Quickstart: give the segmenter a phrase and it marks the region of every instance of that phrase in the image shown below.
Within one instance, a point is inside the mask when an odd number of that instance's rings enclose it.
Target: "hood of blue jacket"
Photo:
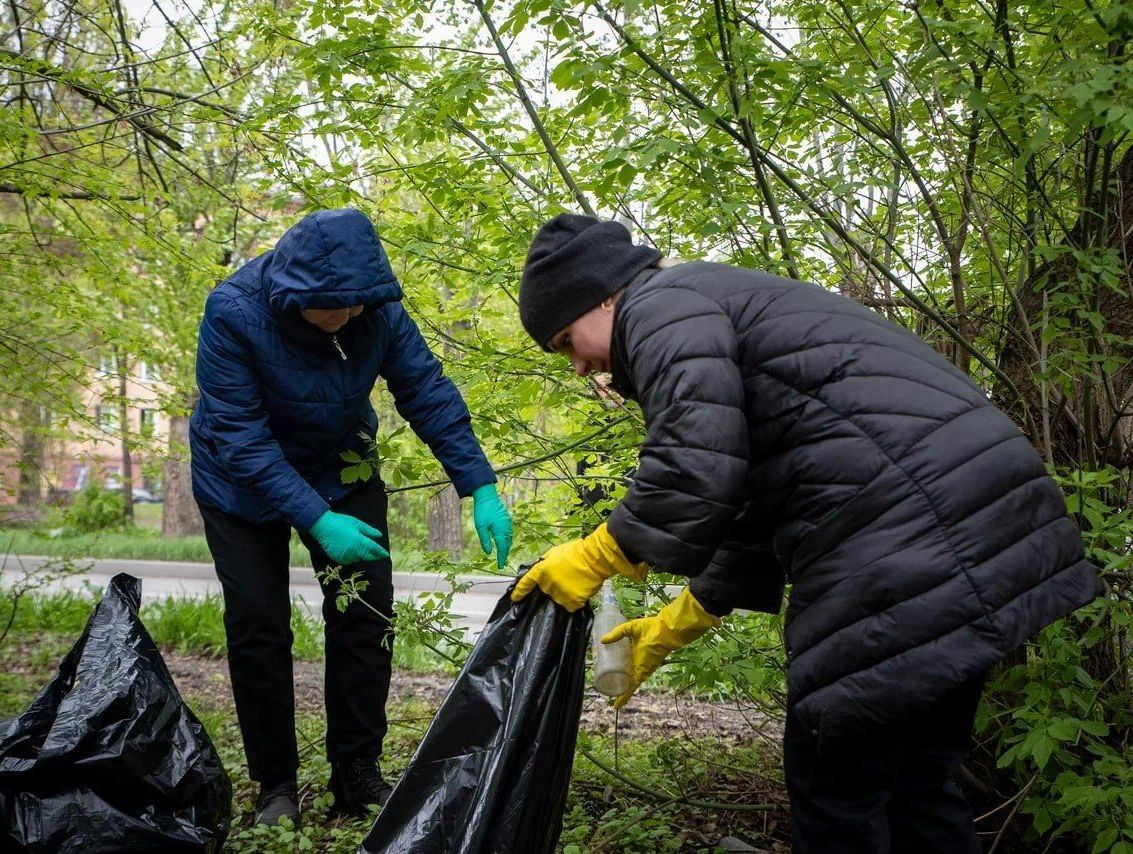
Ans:
[[[356,209],[337,209],[311,213],[281,236],[268,261],[266,272],[269,302],[274,311],[284,313],[307,309],[334,309],[359,305],[372,306],[401,299],[402,291],[372,223],[366,215]]]

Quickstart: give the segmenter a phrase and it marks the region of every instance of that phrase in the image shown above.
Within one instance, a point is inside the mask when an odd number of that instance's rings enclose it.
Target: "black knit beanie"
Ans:
[[[535,235],[528,252],[522,276],[519,294],[520,317],[526,331],[543,349],[548,349],[551,338],[608,297],[628,284],[636,274],[663,256],[654,248],[634,244],[627,229],[616,221],[601,221],[589,216],[563,213],[545,223]]]

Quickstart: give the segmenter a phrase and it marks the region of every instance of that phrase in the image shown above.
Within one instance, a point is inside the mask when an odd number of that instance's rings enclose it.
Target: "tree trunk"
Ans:
[[[460,560],[462,556],[463,537],[460,499],[453,487],[449,485],[430,498],[428,513],[428,537],[427,548],[431,551],[446,550],[452,560]]]
[[[129,443],[129,411],[127,397],[128,363],[127,356],[116,346],[113,352],[118,375],[118,404],[122,459],[121,482],[120,486],[124,501],[124,522],[129,525],[134,522],[133,501],[132,497],[133,483],[132,461]]]
[[[162,537],[195,535],[203,533],[203,522],[192,494],[190,465],[188,459],[189,416],[184,415],[173,415],[169,422],[169,450],[164,466],[164,499],[162,519]]]
[[[21,428],[20,457],[18,468],[18,480],[17,503],[23,508],[37,508],[43,501],[42,482],[45,445],[43,431],[45,420],[43,409],[39,404],[31,401],[23,401],[20,406],[20,422]]]
[[[431,551],[445,550],[453,561],[458,561],[462,558],[463,546],[463,535],[460,500],[453,486],[449,485],[429,499],[427,520],[428,526],[427,548]],[[466,324],[449,325],[450,333]],[[442,351],[446,356],[450,351],[449,346],[444,342]],[[446,299],[452,296],[447,288],[442,288]]]
[[[1133,271],[1126,261],[1121,281],[1110,287],[1100,287],[1090,307],[1104,324],[1106,354],[1118,366],[1107,372],[1104,382],[1082,370],[1072,377],[1066,397],[1050,382],[1043,383],[1039,375],[1041,358],[1031,353],[1018,311],[1009,314],[1010,329],[1000,353],[1000,366],[1022,394],[1022,401],[1013,400],[1004,389],[996,389],[997,403],[1018,419],[1019,406],[1050,417],[1049,435],[1030,437],[1056,464],[1074,467],[1090,461],[1124,468],[1133,462],[1133,367]],[[1114,251],[1121,260],[1133,257],[1133,231],[1128,224],[1133,218],[1133,147],[1126,149],[1101,199],[1108,230],[1093,245]],[[1057,286],[1076,283],[1083,272],[1077,268],[1074,255],[1067,253],[1039,267],[1017,296],[1035,338],[1041,334],[1041,322],[1050,310],[1050,296],[1057,293]],[[1072,231],[1077,235],[1083,234],[1094,211],[1083,211]],[[1082,319],[1075,319],[1077,324],[1086,328]]]

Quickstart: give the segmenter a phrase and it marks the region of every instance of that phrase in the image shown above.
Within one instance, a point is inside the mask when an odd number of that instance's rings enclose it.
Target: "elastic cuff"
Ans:
[[[469,497],[475,489],[485,485],[497,483],[497,479],[492,468],[485,459],[481,465],[452,477],[452,483],[460,498]]]
[[[721,619],[707,610],[689,587],[686,586],[681,592],[665,609],[673,618],[675,623],[685,630],[692,630],[698,636],[709,629],[719,627]]]
[[[648,565],[644,563],[638,563],[634,564],[628,562],[618,568],[617,573],[635,582],[640,582],[644,580],[648,573]]]
[[[482,500],[487,495],[498,496],[498,491],[494,482],[481,485],[472,490],[471,497],[474,502]]]
[[[689,580],[688,587],[692,594],[706,612],[718,618],[729,615],[734,609],[732,605],[726,603],[726,593],[718,588],[704,584],[698,584],[698,576]]]
[[[606,552],[605,558],[608,564],[612,565],[617,573],[634,581],[643,581],[648,571],[648,565],[644,563],[634,562],[629,559],[607,526],[605,521],[589,536],[596,538]]]
[[[309,532],[316,522],[331,509],[329,504],[320,497],[303,506],[301,510],[295,517],[288,520],[298,531]]]

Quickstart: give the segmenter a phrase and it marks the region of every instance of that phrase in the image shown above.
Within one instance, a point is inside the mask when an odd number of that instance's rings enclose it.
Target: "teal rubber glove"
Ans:
[[[511,518],[496,489],[495,484],[487,484],[477,488],[472,494],[474,506],[474,522],[484,554],[491,554],[493,540],[495,545],[497,564],[501,570],[505,565],[512,542],[513,530]]]
[[[311,527],[310,532],[332,561],[343,566],[366,561],[375,561],[389,557],[389,552],[377,541],[383,533],[352,516],[328,510]]]

